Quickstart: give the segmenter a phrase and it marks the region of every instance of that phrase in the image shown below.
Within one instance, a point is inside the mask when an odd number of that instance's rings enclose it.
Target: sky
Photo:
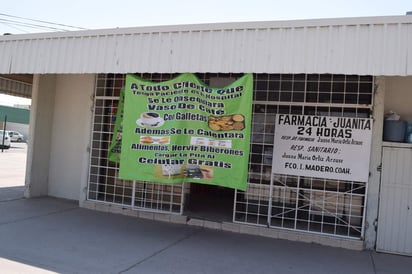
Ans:
[[[68,1],[46,0],[20,0],[18,1],[3,1],[0,8],[0,35],[6,33],[18,34],[56,31],[60,29],[69,30],[110,28],[188,24],[227,22],[262,21],[297,20],[305,19],[377,16],[405,15],[407,11],[412,11],[412,0],[285,0],[156,0],[118,0],[114,1],[104,0],[74,0]],[[21,104],[26,104],[28,101],[0,94],[0,104],[6,105]],[[51,25],[40,21],[50,22],[61,25]],[[23,18],[33,19],[38,21],[23,20]],[[39,25],[49,27],[40,29]],[[29,28],[27,24],[36,25]]]
[[[285,0],[188,0],[118,0],[114,1],[102,0],[75,0],[67,1],[45,0],[20,0],[18,1],[1,1],[0,13],[10,15],[91,29],[144,26],[225,22],[256,21],[281,20],[370,16],[405,15],[407,11],[412,11],[412,0]],[[0,33],[44,32],[49,30],[30,29],[22,26],[17,26],[8,21],[22,20],[0,15]]]
[[[31,99],[29,99],[18,97],[8,95],[4,94],[0,94],[0,105],[7,106],[23,105],[24,106],[31,105]]]

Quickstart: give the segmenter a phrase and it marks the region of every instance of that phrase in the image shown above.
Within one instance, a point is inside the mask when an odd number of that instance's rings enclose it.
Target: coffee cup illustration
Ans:
[[[139,119],[135,122],[140,126],[150,126],[154,127],[161,126],[164,122],[163,118],[157,113],[155,112],[145,112],[141,114]]]

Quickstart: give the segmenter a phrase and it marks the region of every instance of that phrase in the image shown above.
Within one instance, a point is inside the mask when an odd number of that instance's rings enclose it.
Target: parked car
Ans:
[[[10,147],[11,139],[9,135],[8,131],[0,130],[0,149],[9,149]]]
[[[10,139],[11,137],[11,142],[20,142],[24,141],[24,137],[20,132],[14,131],[8,131],[9,133]]]

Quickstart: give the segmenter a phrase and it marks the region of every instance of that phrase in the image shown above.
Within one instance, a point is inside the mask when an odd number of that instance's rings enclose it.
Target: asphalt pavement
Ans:
[[[11,142],[11,148],[9,149],[0,150],[0,200],[10,200],[22,198],[23,196],[25,177],[26,168],[27,148],[27,144],[23,143]]]
[[[17,184],[18,178],[14,172],[19,169],[9,165],[8,169],[1,167],[8,154],[0,154],[1,177],[0,194],[0,273],[167,273],[234,273],[238,274],[245,273],[303,273],[307,274],[338,273],[359,273],[363,274],[376,273],[412,273],[412,257],[377,253],[373,251],[355,251],[312,244],[275,239],[145,219],[79,208],[77,202],[48,197],[25,199],[22,193],[24,178],[20,178],[20,185]],[[10,178],[9,184],[4,178]],[[9,190],[14,187],[15,192]]]

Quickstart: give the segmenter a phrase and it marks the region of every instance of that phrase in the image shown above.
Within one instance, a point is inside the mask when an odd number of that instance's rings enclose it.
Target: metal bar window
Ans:
[[[92,146],[91,150],[88,195],[88,200],[117,204],[124,206],[128,206],[135,209],[182,214],[183,196],[183,187],[180,185],[165,185],[143,182],[136,182],[119,179],[118,174],[119,168],[118,164],[108,161],[108,150],[112,137],[115,122],[120,90],[125,85],[125,75],[121,74],[102,74],[97,77],[95,92],[93,125],[92,130]],[[161,81],[170,79],[174,75],[166,74],[141,74],[140,76],[153,81]]]
[[[254,81],[252,129],[249,169],[248,187],[246,191],[236,191],[232,216],[234,222],[287,229],[352,238],[360,238],[363,234],[364,206],[367,185],[364,183],[272,174],[272,161],[275,118],[276,114],[329,115],[333,116],[370,117],[372,112],[374,83],[372,76],[319,74],[254,74]],[[127,181],[118,179],[118,165],[109,161],[107,151],[111,140],[120,90],[125,81],[125,74],[102,74],[97,77],[96,84],[88,192],[88,199],[101,202],[112,203],[136,209],[183,214],[184,198],[191,193],[189,185],[174,185]],[[199,73],[198,77],[207,84],[217,79],[234,80],[243,74]],[[137,74],[150,81],[162,81],[171,79],[175,74],[145,74]]]
[[[234,222],[331,235],[350,238],[361,238],[363,234],[364,209],[366,190],[366,183],[323,179],[275,174],[271,173],[273,147],[274,121],[275,115],[279,113],[286,114],[322,115],[345,117],[370,117],[372,112],[373,98],[373,77],[369,76],[317,74],[286,74],[257,74],[255,78],[254,108],[251,141],[251,152],[249,166],[249,183],[246,192],[236,191],[235,198],[234,214],[233,218]]]

